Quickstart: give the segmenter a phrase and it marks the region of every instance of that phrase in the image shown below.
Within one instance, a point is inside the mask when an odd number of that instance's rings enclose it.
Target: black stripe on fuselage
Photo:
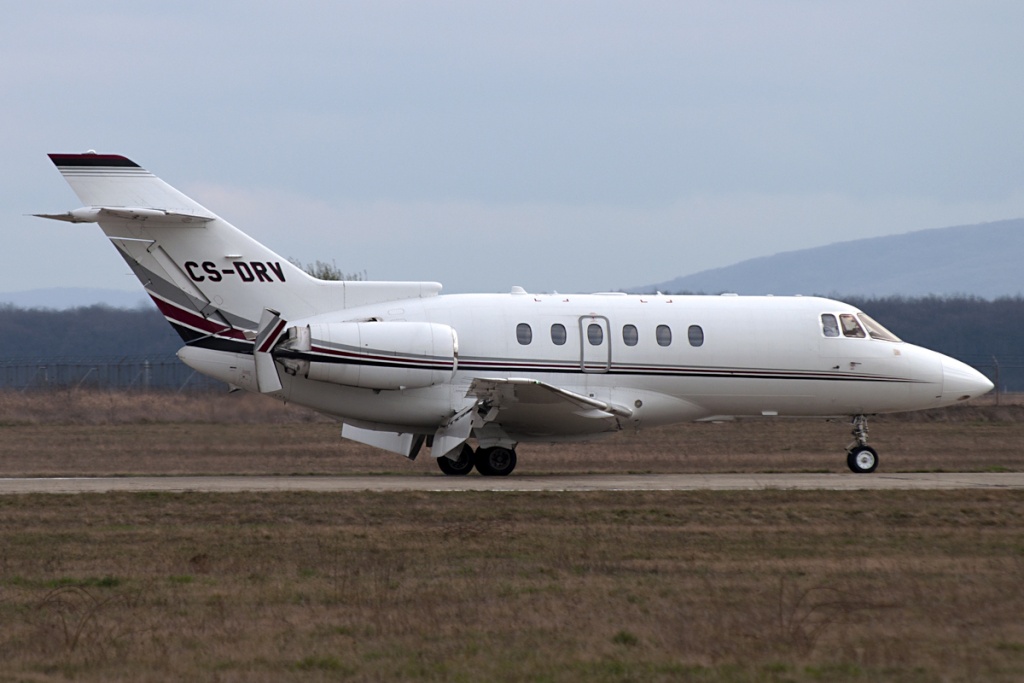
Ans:
[[[167,320],[177,332],[187,346],[203,348],[234,353],[252,355],[253,351],[253,342],[240,341],[200,332],[171,320]]]
[[[478,359],[474,361],[460,361],[457,368],[462,372],[477,372],[491,374],[541,373],[575,375],[605,375],[643,377],[714,378],[818,381],[862,382],[881,383],[919,383],[914,379],[879,375],[856,375],[828,372],[747,368],[657,367],[614,366],[607,370],[594,367],[585,370],[578,365],[546,365],[542,363],[511,363]],[[443,366],[408,360],[384,360],[353,355],[335,356],[287,351],[275,353],[275,357],[284,357],[320,363],[429,370],[450,370],[450,364]]]
[[[425,359],[421,361],[396,359],[391,360],[378,356],[361,356],[353,354],[335,355],[294,351],[286,349],[273,352],[274,358],[287,358],[307,361],[313,363],[323,363],[339,365],[355,365],[379,368],[393,368],[407,370],[444,371],[453,372],[455,363],[451,358]]]

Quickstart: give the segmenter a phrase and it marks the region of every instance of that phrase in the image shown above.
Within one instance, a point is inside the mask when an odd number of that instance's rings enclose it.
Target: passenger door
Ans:
[[[579,319],[581,346],[581,368],[584,373],[606,373],[610,369],[611,359],[611,343],[609,333],[609,320],[602,316],[584,316]]]

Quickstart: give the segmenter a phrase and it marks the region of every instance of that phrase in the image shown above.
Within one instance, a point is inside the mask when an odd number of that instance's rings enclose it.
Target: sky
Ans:
[[[0,165],[0,293],[51,287],[140,288],[96,225],[44,221],[28,214],[76,209],[80,204],[45,154],[91,150],[128,156],[282,255],[306,263],[319,259],[372,279],[439,281],[447,292],[508,291],[514,284],[536,292],[606,291],[648,284],[760,256],[847,240],[1024,216],[1024,8],[1019,0],[941,1],[716,0],[683,2],[388,0],[366,2],[43,1],[6,6],[0,53],[0,121],[5,162]]]

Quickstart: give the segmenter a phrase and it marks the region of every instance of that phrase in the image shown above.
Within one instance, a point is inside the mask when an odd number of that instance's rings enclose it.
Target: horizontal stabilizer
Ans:
[[[123,220],[146,221],[163,224],[201,225],[216,219],[215,216],[163,209],[118,207],[84,207],[75,210],[57,214],[32,214],[38,217],[74,223],[96,223],[105,218]]]

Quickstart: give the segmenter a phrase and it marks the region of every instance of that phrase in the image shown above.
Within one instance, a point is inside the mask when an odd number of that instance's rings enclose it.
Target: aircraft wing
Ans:
[[[599,400],[537,380],[522,378],[476,378],[471,383],[466,395],[475,398],[488,409],[483,418],[485,422],[497,422],[509,434],[566,436],[590,434],[620,430],[620,420],[629,418],[634,413],[631,409]]]

